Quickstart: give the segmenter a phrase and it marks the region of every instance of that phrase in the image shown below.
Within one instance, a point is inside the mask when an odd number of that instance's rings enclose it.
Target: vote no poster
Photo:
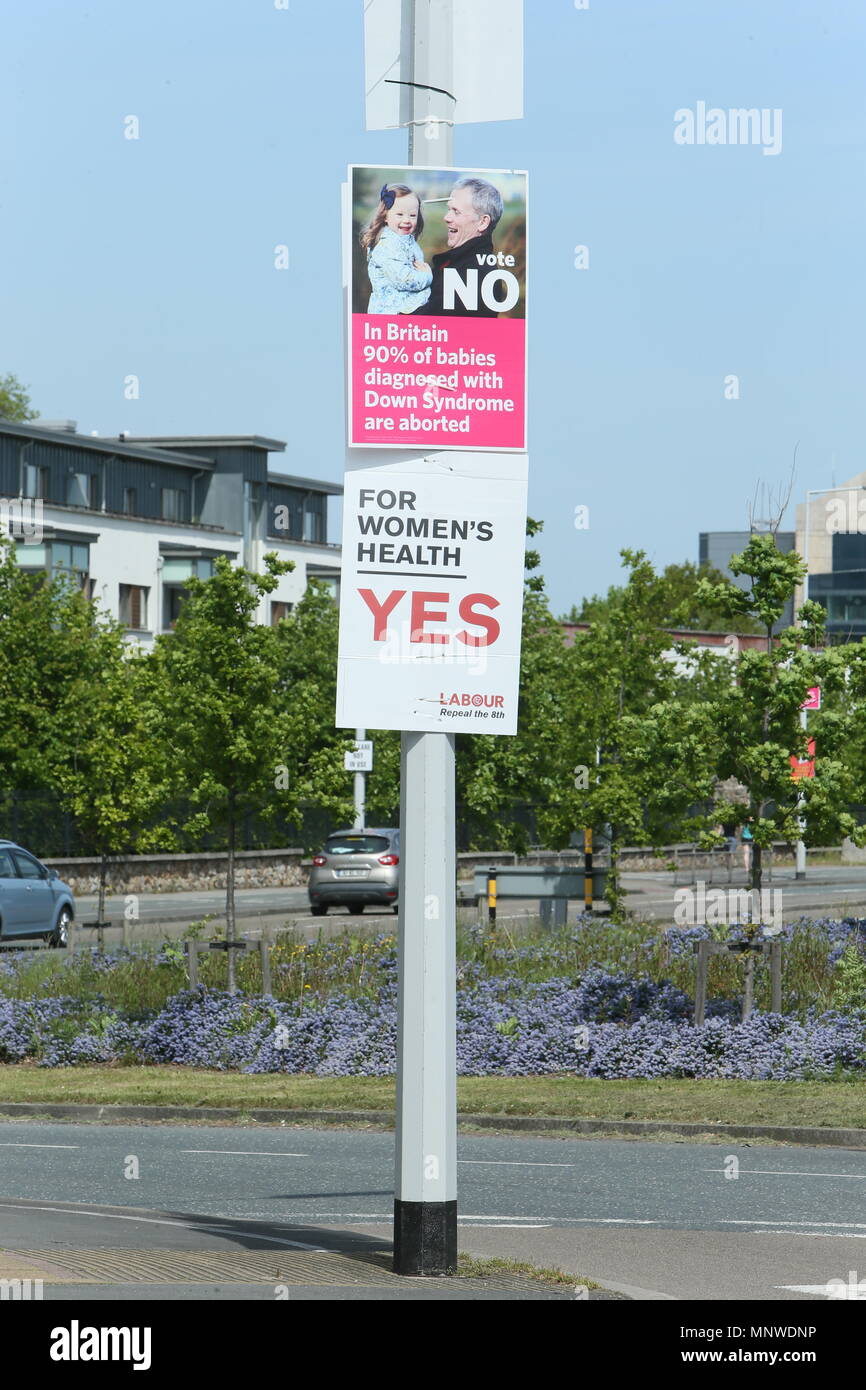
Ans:
[[[517,720],[527,492],[527,457],[524,453],[452,452],[400,459],[368,468],[363,461],[349,464],[345,478],[336,727],[368,727],[425,732],[517,733]]]
[[[520,450],[526,449],[526,237],[527,177],[526,172],[350,165],[349,447]]]

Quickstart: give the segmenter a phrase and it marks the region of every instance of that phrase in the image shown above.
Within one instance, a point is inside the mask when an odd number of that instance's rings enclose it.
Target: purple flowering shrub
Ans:
[[[758,1011],[745,1023],[739,1022],[743,964],[737,956],[713,956],[706,1023],[696,1029],[691,1023],[695,942],[713,934],[707,926],[656,931],[640,925],[620,928],[581,918],[569,930],[527,945],[476,931],[459,957],[457,1005],[457,1062],[460,1075],[565,1073],[611,1078],[697,1077],[790,1080],[857,1075],[866,1071],[866,1011],[832,1012],[814,981],[832,979],[832,965],[850,943],[866,946],[866,921],[799,922],[785,927],[785,1014]],[[0,959],[0,1063],[33,1059],[43,1066],[128,1062],[337,1076],[394,1074],[396,1066],[396,955],[393,938],[345,938],[336,942],[281,943],[273,958],[276,998],[254,994],[255,974],[241,979],[247,991],[231,995],[209,981],[195,990],[185,988],[176,944],[147,952],[83,953],[60,963],[50,976],[24,952]],[[766,992],[766,964],[759,964],[758,999]]]
[[[85,1062],[109,1062],[127,1060],[134,1056],[138,1041],[138,1025],[120,1019],[104,1005],[89,1003],[85,1006],[75,997],[53,997],[25,1000],[0,996],[0,1063],[33,1058],[45,1066],[69,1065]]]

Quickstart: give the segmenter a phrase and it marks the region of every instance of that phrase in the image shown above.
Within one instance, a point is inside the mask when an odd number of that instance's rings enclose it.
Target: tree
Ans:
[[[763,649],[738,652],[734,676],[705,707],[705,717],[715,745],[714,762],[719,779],[733,777],[748,790],[748,805],[718,806],[714,819],[750,824],[753,837],[751,888],[761,890],[763,852],[777,837],[792,842],[800,837],[800,817],[805,813],[810,836],[849,835],[859,841],[864,834],[845,807],[852,795],[852,777],[844,759],[845,747],[862,717],[862,705],[846,696],[816,729],[817,752],[814,778],[793,779],[790,758],[806,758],[807,737],[800,725],[800,711],[810,687],[820,685],[832,696],[845,692],[853,654],[847,649],[816,650],[822,640],[825,614],[821,605],[810,600],[799,609],[797,626],[786,628],[774,639],[773,630],[806,570],[799,554],[779,552],[773,534],[753,534],[742,554],[731,557],[731,572],[748,577],[749,589],[702,581],[701,600],[718,605],[732,617],[749,616],[760,624],[765,639]]]
[[[188,595],[172,633],[159,635],[146,669],[150,700],[155,713],[154,734],[159,738],[163,757],[172,770],[174,786],[198,809],[184,821],[183,829],[194,832],[216,827],[225,833],[227,848],[226,916],[228,944],[235,941],[235,862],[238,826],[245,811],[273,814],[282,800],[288,804],[291,794],[280,782],[291,740],[293,712],[287,706],[278,629],[256,623],[256,613],[262,598],[276,587],[280,576],[295,566],[271,553],[264,556],[265,574],[256,574],[218,557],[210,580],[188,580]],[[236,989],[235,952],[228,946],[229,990]]]
[[[619,850],[627,841],[658,844],[689,817],[693,804],[706,797],[712,785],[700,708],[686,673],[666,657],[672,640],[659,624],[658,577],[643,552],[621,551],[628,578],[614,602],[604,607],[587,632],[578,633],[570,653],[569,681],[568,763],[574,774],[574,788],[563,811],[572,825],[606,830],[610,841],[610,863],[606,896],[616,917],[620,915],[624,902],[618,870]]]
[[[31,408],[30,398],[27,390],[11,372],[0,376],[0,418],[12,421],[23,422],[38,418],[38,412]]]
[[[301,819],[304,806],[311,802],[332,820],[352,823],[353,779],[343,768],[344,751],[352,745],[350,732],[335,728],[338,610],[328,589],[320,582],[312,579],[299,605],[276,629],[280,697],[285,716],[284,764],[289,801]],[[387,777],[386,736],[377,735],[375,769],[368,782],[383,790]],[[319,848],[312,841],[321,839],[321,822],[309,828],[307,848]],[[399,804],[399,735],[395,735],[397,747],[396,799]]]
[[[529,828],[516,820],[517,805],[534,804],[539,808],[539,827],[546,834],[552,814],[568,794],[570,780],[563,752],[563,726],[568,717],[565,675],[567,656],[561,629],[548,608],[537,550],[526,551],[517,735],[509,737],[486,735],[456,735],[457,799],[470,823],[483,827],[485,845],[526,851]],[[527,522],[527,535],[531,538],[540,532],[543,524],[530,518]]]
[[[107,855],[137,847],[159,794],[151,776],[152,744],[134,683],[135,671],[119,625],[99,609],[68,576],[29,573],[18,568],[14,547],[4,542],[0,547],[0,753],[8,793],[48,793],[53,803],[74,814],[86,851],[100,855],[99,921],[103,918]],[[154,830],[146,847],[171,846],[163,834]]]
[[[56,789],[56,773],[66,757],[71,732],[81,716],[81,689],[74,676],[80,665],[88,666],[93,637],[94,609],[78,588],[62,577],[24,571],[18,567],[14,545],[0,537],[0,764],[7,789],[21,791]]]
[[[646,611],[660,628],[700,631],[725,631],[724,617],[717,607],[699,596],[699,581],[708,580],[714,584],[723,584],[726,578],[719,570],[687,562],[669,564],[661,574],[653,573],[646,596]],[[579,623],[600,622],[608,617],[625,602],[625,589],[621,586],[611,586],[605,596],[595,595],[582,601],[580,609],[574,604],[566,621]],[[743,634],[758,632],[760,627],[746,615],[741,615],[737,630]]]
[[[97,919],[103,921],[108,857],[136,850],[174,849],[174,835],[161,818],[151,824],[169,790],[167,772],[154,737],[153,712],[146,698],[143,657],[131,654],[124,640],[120,624],[94,616],[89,642],[79,653],[75,668],[69,673],[70,695],[79,715],[71,725],[64,756],[56,772],[57,783],[81,830],[100,859]]]

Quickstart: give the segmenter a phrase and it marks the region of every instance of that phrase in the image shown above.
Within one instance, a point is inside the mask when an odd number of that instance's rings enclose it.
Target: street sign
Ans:
[[[352,750],[347,750],[344,754],[344,770],[351,772],[371,772],[373,765],[373,744],[371,740],[361,741],[356,740]]]
[[[349,461],[345,479],[336,727],[369,727],[421,732],[512,734],[516,733],[526,524],[527,460],[524,454],[457,453],[406,457],[372,468]]]
[[[806,759],[798,759],[795,754],[790,756],[791,776],[795,779],[811,777],[815,777],[815,739],[808,739],[808,754]]]
[[[350,269],[348,343],[349,447],[389,449],[526,450],[526,263],[527,175],[524,171],[382,166],[350,166],[346,262]]]
[[[454,124],[523,118],[523,91],[524,43],[523,0],[454,0],[448,35],[445,16],[435,16],[430,37],[435,46],[444,36],[446,48],[430,66],[429,82],[445,89],[440,108]],[[365,85],[366,129],[371,130],[390,129],[406,124],[417,111],[419,94],[406,85],[413,75],[410,69],[411,46],[405,33],[401,56],[401,33],[404,21],[402,0],[365,0]],[[434,125],[428,138],[437,139]]]
[[[800,707],[803,710],[820,710],[821,706],[821,688],[817,686],[809,688],[806,699]]]

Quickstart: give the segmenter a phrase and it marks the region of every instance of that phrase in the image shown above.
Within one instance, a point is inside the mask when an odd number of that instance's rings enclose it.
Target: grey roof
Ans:
[[[342,495],[344,490],[343,485],[322,480],[296,475],[289,475],[278,472],[268,471],[267,480],[269,484],[278,486],[283,485],[333,495]]]
[[[169,448],[173,445],[186,447],[193,446],[205,448],[223,446],[236,447],[246,446],[261,448],[271,452],[283,452],[287,446],[284,441],[256,435],[220,435],[212,436],[194,435],[192,436],[134,436],[136,442],[148,444],[159,444]]]
[[[143,460],[164,462],[200,471],[204,469],[213,470],[215,466],[214,460],[186,453],[173,453],[169,450],[153,448],[117,438],[78,434],[62,429],[50,429],[31,423],[18,422],[0,419],[0,433],[30,440],[41,440],[110,455],[127,457]]]

